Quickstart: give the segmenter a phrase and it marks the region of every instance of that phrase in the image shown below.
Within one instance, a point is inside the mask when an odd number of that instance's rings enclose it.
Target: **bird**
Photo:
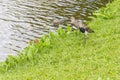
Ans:
[[[75,27],[73,28],[77,29],[79,28],[79,25],[78,20],[77,20],[72,16],[70,19],[71,23],[71,27]]]
[[[57,28],[61,27],[63,29],[67,29],[65,28],[67,27],[62,24],[69,19],[65,18],[62,18],[64,19],[54,19],[52,23],[52,26]]]
[[[70,18],[71,22],[71,26],[75,26],[77,30],[78,28],[80,31],[80,32],[84,33],[84,44],[86,44],[86,38],[88,37],[86,37],[88,33],[94,33],[94,31],[86,25],[84,24],[82,20],[76,20],[73,16]]]
[[[54,19],[52,23],[54,27],[59,27],[60,24],[60,20],[56,19],[55,20]]]
[[[54,19],[52,23],[53,27],[57,27],[57,28],[68,19],[66,18],[62,18],[64,19]]]
[[[81,32],[86,34],[87,36],[87,33],[94,33],[94,31],[86,25],[82,23],[84,22],[81,20],[76,20],[73,16],[70,18],[71,22],[71,26],[75,26],[77,30],[78,28]]]
[[[94,33],[94,31],[86,25],[84,24],[83,24],[82,20],[79,20],[78,23],[79,27],[78,25],[80,31],[86,35],[88,34],[86,33]]]

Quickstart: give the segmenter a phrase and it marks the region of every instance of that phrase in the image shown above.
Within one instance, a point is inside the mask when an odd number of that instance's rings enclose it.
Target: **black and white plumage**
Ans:
[[[86,30],[83,28],[79,28],[79,30],[83,33],[85,33]]]
[[[71,25],[75,26],[75,27],[81,31],[81,32],[86,34],[89,33],[94,33],[94,31],[87,26],[88,25],[83,24],[82,20],[77,20],[73,17],[71,17],[70,21],[71,19]]]
[[[71,25],[77,27],[75,28],[80,30],[80,32],[84,33],[84,44],[86,44],[86,35],[89,33],[94,33],[94,31],[87,26],[88,25],[83,24],[82,20],[77,20],[73,17],[70,18],[71,22]]]

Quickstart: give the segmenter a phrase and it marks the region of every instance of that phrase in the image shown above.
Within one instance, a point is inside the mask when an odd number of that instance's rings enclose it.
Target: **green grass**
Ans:
[[[83,42],[83,34],[78,31],[71,31],[69,27],[68,28],[68,32],[66,32],[61,29],[60,28],[56,34],[52,33],[48,34],[51,36],[47,37],[45,36],[40,40],[39,44],[32,44],[28,46],[25,50],[21,51],[19,55],[15,57],[10,56],[5,62],[1,63],[0,68],[0,80],[120,80],[120,29],[120,0],[116,0],[112,3],[108,4],[106,8],[101,8],[103,9],[96,12],[95,11],[96,18],[92,18],[94,19],[88,24],[95,32],[94,34],[89,34],[87,39],[87,43],[84,47]],[[103,11],[107,9],[107,13]],[[108,14],[110,12],[111,15]]]

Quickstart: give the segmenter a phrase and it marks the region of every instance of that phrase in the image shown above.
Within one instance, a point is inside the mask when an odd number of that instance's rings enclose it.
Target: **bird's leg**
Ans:
[[[86,43],[86,35],[84,33],[84,46]]]
[[[85,33],[84,33],[87,39],[87,36],[88,32],[86,30]]]
[[[87,34],[84,33],[84,46],[86,44]]]

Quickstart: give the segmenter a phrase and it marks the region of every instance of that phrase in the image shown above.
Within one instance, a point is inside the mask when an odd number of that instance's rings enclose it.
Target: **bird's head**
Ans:
[[[79,27],[84,27],[83,20],[78,20]]]
[[[77,27],[78,25],[78,23],[76,19],[74,19],[76,18],[72,16],[70,19],[71,22],[70,22],[72,26],[73,26]]]
[[[75,21],[75,17],[71,16],[70,20],[72,21],[70,22],[74,22]]]

